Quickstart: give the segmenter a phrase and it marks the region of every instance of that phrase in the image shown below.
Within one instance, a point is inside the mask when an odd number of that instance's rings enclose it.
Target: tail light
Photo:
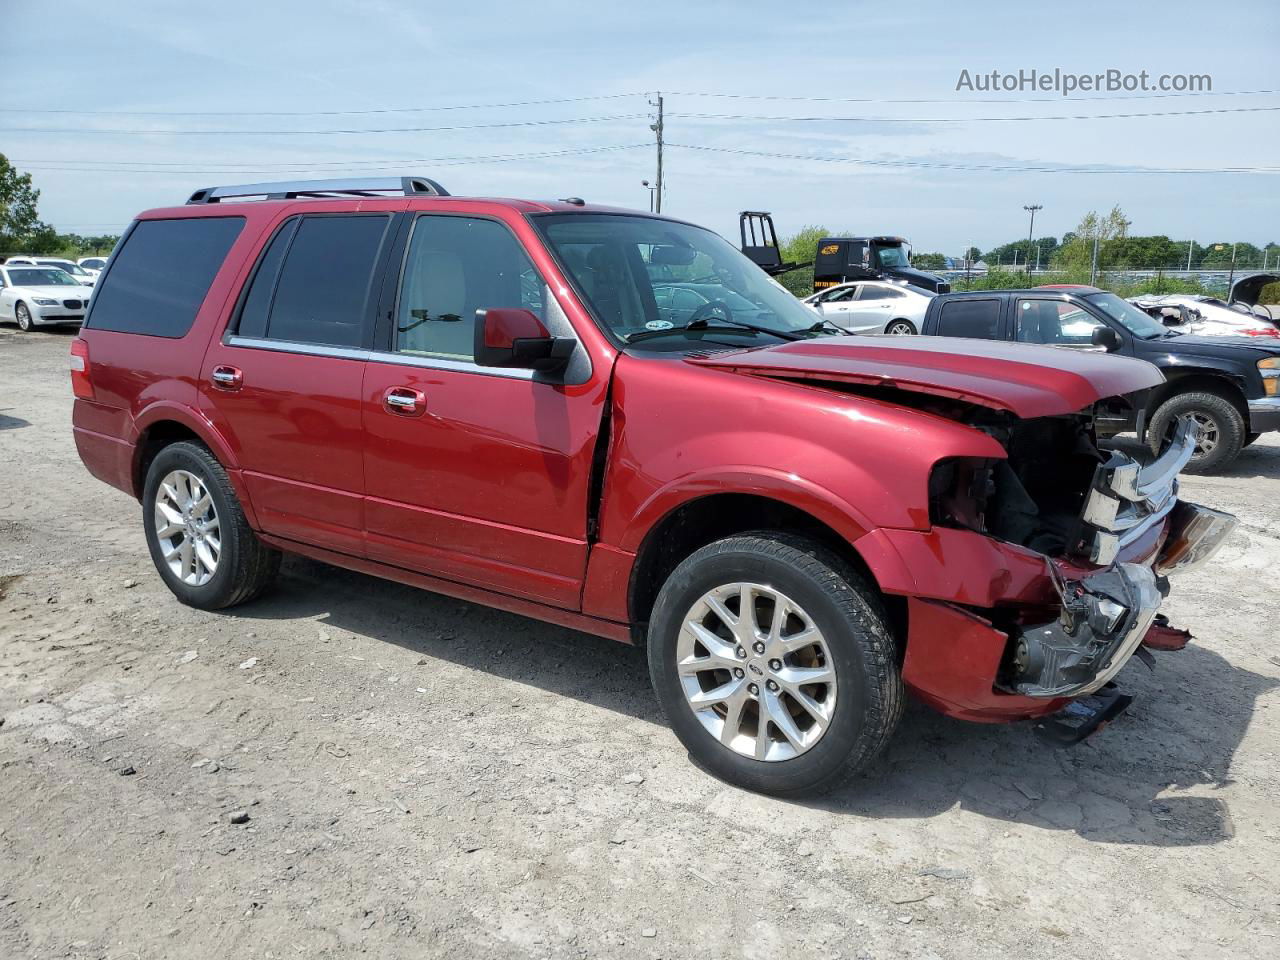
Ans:
[[[93,400],[94,394],[90,371],[90,362],[87,342],[79,338],[72,340],[69,361],[71,381],[74,396],[80,399]]]

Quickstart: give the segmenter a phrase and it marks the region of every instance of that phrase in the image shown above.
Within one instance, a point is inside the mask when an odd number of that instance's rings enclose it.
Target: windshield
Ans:
[[[886,245],[878,243],[874,245],[882,267],[910,267],[907,248],[903,245]]]
[[[691,338],[735,346],[774,341],[773,330],[783,339],[807,336],[821,318],[771,280],[762,270],[716,233],[690,225],[643,216],[581,214],[537,215],[531,218],[580,292],[598,322],[622,340],[643,340],[647,349],[683,349]]]
[[[1162,336],[1170,332],[1165,326],[1138,308],[1110,292],[1104,292],[1089,295],[1088,299],[1095,305],[1100,308],[1110,317],[1118,322],[1132,334],[1143,339],[1151,339]]]
[[[105,260],[99,259],[86,259],[82,264],[83,267],[100,270],[105,264]]]
[[[59,268],[14,268],[7,270],[10,280],[14,286],[52,286],[56,285],[81,286],[78,282],[65,271]]]

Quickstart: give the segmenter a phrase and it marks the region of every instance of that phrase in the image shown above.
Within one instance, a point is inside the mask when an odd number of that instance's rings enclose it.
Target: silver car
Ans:
[[[31,331],[35,326],[48,325],[77,324],[82,322],[92,291],[61,268],[7,263],[0,267],[0,322],[15,322],[24,331]]]
[[[914,335],[919,332],[928,304],[934,293],[908,284],[874,280],[865,280],[840,284],[806,297],[803,302],[819,312],[823,318],[850,333],[867,334]]]

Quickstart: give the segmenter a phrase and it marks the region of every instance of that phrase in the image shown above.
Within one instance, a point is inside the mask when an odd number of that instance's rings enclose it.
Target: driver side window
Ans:
[[[476,310],[502,307],[522,307],[535,313],[545,323],[545,283],[518,241],[502,224],[486,219],[461,216],[422,215],[415,222],[407,253],[396,312],[396,348],[398,352],[466,362],[473,361]]]
[[[1091,347],[1093,331],[1103,324],[1081,308],[1069,302],[1031,299],[1018,300],[1016,314],[1016,339],[1021,342],[1077,347]]]

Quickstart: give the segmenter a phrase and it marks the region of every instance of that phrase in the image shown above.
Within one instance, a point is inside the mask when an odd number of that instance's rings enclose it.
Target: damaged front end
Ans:
[[[947,604],[917,598],[910,607],[920,626],[952,631],[952,639],[967,639],[967,653],[949,652],[950,664],[938,655],[947,642],[921,638],[913,621],[903,677],[911,687],[945,712],[973,720],[1042,716],[1068,706],[1066,727],[1048,725],[1050,738],[1072,743],[1124,709],[1130,699],[1116,689],[1112,679],[1143,646],[1168,650],[1184,647],[1190,635],[1170,628],[1157,611],[1168,590],[1168,574],[1203,563],[1237,526],[1232,516],[1178,500],[1178,474],[1194,452],[1195,432],[1190,421],[1177,424],[1158,458],[1145,464],[1123,452],[1102,452],[1094,445],[1091,419],[1083,415],[986,425],[1010,453],[1007,461],[958,461],[939,465],[930,488],[934,525],[984,534],[1008,565],[986,597],[952,595]],[[1042,574],[1029,571],[1037,556]]]
[[[1076,579],[1064,578],[1062,561],[1049,560],[1046,565],[1061,604],[1057,618],[1021,628],[1015,635],[1004,679],[1008,689],[1025,696],[1042,698],[1083,696],[1101,689],[1118,673],[1147,637],[1168,588],[1167,573],[1206,560],[1236,526],[1235,517],[1178,500],[1178,474],[1195,452],[1195,425],[1188,419],[1179,423],[1161,456],[1145,467],[1126,454],[1115,452],[1097,466],[1083,506],[1077,552],[1104,569]],[[1160,549],[1151,563],[1116,561],[1157,531],[1162,536]],[[1165,520],[1176,513],[1170,530]]]

